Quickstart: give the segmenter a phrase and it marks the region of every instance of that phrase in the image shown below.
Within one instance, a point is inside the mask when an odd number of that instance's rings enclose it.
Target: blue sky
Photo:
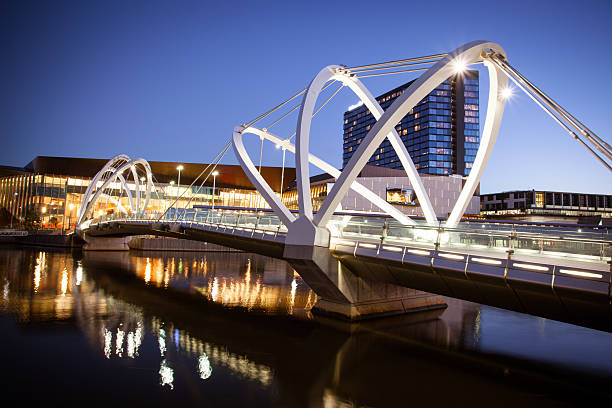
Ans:
[[[605,140],[612,142],[610,67],[612,63],[612,4],[607,1],[581,1],[518,1],[496,4],[490,1],[438,2],[294,2],[280,1],[238,2],[137,1],[123,2],[41,2],[13,1],[0,4],[0,45],[2,50],[0,108],[0,133],[4,141],[0,156],[0,164],[22,166],[38,155],[89,157],[111,157],[121,152],[155,161],[209,162],[228,140],[235,125],[246,122],[306,86],[322,67],[332,64],[358,65],[449,51],[476,38],[494,41],[504,46],[513,65]],[[481,183],[481,192],[528,188],[607,193],[612,195],[612,175],[525,96],[519,93],[507,105],[498,141]],[[342,151],[342,114],[357,98],[343,90],[313,122],[312,152],[340,167]],[[363,80],[375,95],[415,77]],[[264,164],[280,165],[280,154],[270,145],[264,155]],[[281,136],[289,136],[296,124],[294,115],[277,130]],[[254,158],[258,154],[256,142],[249,144]],[[231,151],[223,162],[237,163]],[[487,100],[482,86],[481,103]]]

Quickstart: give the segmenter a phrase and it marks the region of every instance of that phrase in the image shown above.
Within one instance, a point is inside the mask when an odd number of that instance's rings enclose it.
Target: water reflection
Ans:
[[[315,294],[286,262],[252,254],[219,252],[208,253],[183,253],[173,254],[157,253],[154,257],[132,253],[127,255],[131,270],[148,284],[162,288],[174,287],[198,292],[208,299],[226,306],[238,306],[250,310],[255,309],[269,312],[293,314],[295,312],[305,315],[315,305],[317,298]]]
[[[71,255],[66,253],[0,249],[1,310],[14,316],[20,330],[2,326],[12,348],[0,346],[0,355],[8,359],[7,368],[17,378],[41,380],[44,372],[64,372],[55,381],[44,378],[57,389],[65,389],[66,374],[71,382],[91,391],[99,371],[99,402],[113,403],[111,397],[138,395],[138,405],[167,401],[224,406],[393,406],[409,397],[413,403],[475,405],[497,397],[510,406],[530,402],[536,395],[541,406],[567,401],[577,402],[609,392],[604,385],[612,376],[609,352],[612,341],[608,334],[452,300],[449,309],[349,325],[310,316],[308,312],[317,298],[285,262],[248,254],[228,253],[137,254],[129,253],[93,253]],[[54,350],[64,347],[71,351],[62,357],[63,366],[71,367],[67,373],[51,363]],[[54,344],[42,357],[28,343],[39,338],[43,345]],[[559,367],[568,364],[581,375],[560,375]],[[568,357],[577,344],[587,344],[587,349]],[[32,370],[29,359],[39,361],[44,370]],[[78,327],[79,336],[64,333],[65,327]],[[590,375],[596,370],[607,375],[604,380]],[[564,346],[558,339],[564,336],[573,342]],[[23,392],[19,396],[26,405],[30,394]],[[549,369],[538,367],[542,362],[556,364]],[[511,356],[533,359],[533,363],[516,360]],[[33,335],[22,329],[39,327]],[[9,356],[18,355],[13,366]],[[474,393],[465,393],[465,389],[479,389]]]

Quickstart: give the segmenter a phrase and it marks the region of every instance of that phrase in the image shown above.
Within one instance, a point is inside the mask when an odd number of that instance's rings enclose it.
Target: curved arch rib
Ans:
[[[146,172],[147,188],[143,210],[145,210],[150,199],[150,194],[152,186],[152,175],[149,164],[146,160],[141,158],[132,160],[127,156],[123,155],[119,155],[109,161],[96,175],[88,187],[82,201],[79,216],[77,220],[77,224],[81,224],[85,220],[92,210],[99,197],[104,194],[103,192],[107,186],[118,178],[128,193],[133,211],[140,211],[140,208],[134,208],[128,186],[122,173],[129,169],[135,175],[135,166],[139,164],[142,165]],[[98,185],[105,173],[111,173],[109,177],[103,181],[99,187]],[[114,169],[113,165],[121,161],[126,162]]]
[[[315,225],[320,226],[326,225],[338,204],[385,136],[389,134],[400,120],[418,103],[436,87],[454,73],[454,63],[459,59],[466,65],[478,62],[482,49],[492,49],[505,56],[503,48],[497,44],[485,41],[475,41],[464,45],[451,52],[422,75],[400,96],[393,103],[374,125],[368,133],[334,185],[330,193],[323,203],[321,209],[314,219]],[[479,181],[483,170],[490,155],[498,132],[504,105],[504,100],[500,98],[499,91],[500,86],[505,87],[507,79],[495,68],[495,75],[491,75],[490,82],[489,101],[495,101],[488,109],[482,138],[487,143],[481,143],[477,154],[478,164],[477,170],[473,168],[456,204],[446,225],[451,227],[455,226],[463,212]],[[492,67],[488,65],[490,74]]]
[[[403,225],[414,224],[414,221],[402,213],[382,198],[367,188],[356,181],[354,181],[351,186],[353,190],[390,215]],[[284,140],[277,136],[254,127],[249,127],[239,132],[233,136],[238,139],[238,146],[243,146],[242,137],[245,133],[253,134],[270,141],[293,153],[296,153],[296,147],[288,141]],[[265,191],[266,194],[262,194],[273,209],[272,203],[268,200],[268,196],[277,198],[277,196],[261,176],[261,181],[254,178],[259,174],[251,161],[252,170],[255,172],[252,175],[247,171],[248,176],[260,192]],[[310,153],[308,157],[309,162],[329,174],[334,178],[338,178],[342,172],[333,166]],[[245,150],[244,152],[236,152],[240,162],[248,163],[250,160]],[[284,212],[291,214],[279,198],[275,204]],[[242,154],[246,155],[243,158]],[[260,184],[259,187],[256,182]]]
[[[319,72],[310,84],[304,97],[298,120],[298,124],[296,132],[296,176],[300,216],[305,216],[312,220],[312,210],[310,194],[309,159],[309,138],[313,113],[316,101],[324,86],[329,80],[336,80],[349,87],[370,111],[377,121],[385,112],[362,82],[337,65],[330,65]],[[436,222],[437,218],[432,205],[412,160],[394,126],[386,135],[400,160],[420,202],[425,217],[428,223],[432,224]],[[329,218],[323,222],[314,222],[318,226],[324,226]],[[333,209],[338,207],[338,201]],[[350,187],[355,180],[351,180]],[[374,148],[380,145],[381,140]]]

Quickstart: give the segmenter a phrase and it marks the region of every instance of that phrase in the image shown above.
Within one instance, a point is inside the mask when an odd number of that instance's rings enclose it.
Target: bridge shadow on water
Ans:
[[[79,328],[100,360],[96,366],[112,374],[104,379],[93,405],[103,405],[118,400],[158,404],[166,402],[196,403],[211,406],[393,406],[413,404],[475,406],[495,404],[500,406],[577,404],[612,396],[609,386],[612,373],[570,366],[480,348],[482,309],[481,305],[449,299],[449,309],[354,323],[348,323],[312,315],[309,311],[317,298],[285,262],[252,254],[234,253],[77,252],[73,253],[3,250],[0,255],[2,285],[6,285],[4,308],[18,315],[20,331],[35,327],[38,334],[60,321]],[[87,381],[87,393],[96,387],[95,381],[73,378],[72,385]],[[156,385],[143,379],[160,375]],[[102,392],[112,386],[112,397]],[[73,360],[88,359],[76,353]],[[82,395],[73,388],[72,395],[77,398]]]

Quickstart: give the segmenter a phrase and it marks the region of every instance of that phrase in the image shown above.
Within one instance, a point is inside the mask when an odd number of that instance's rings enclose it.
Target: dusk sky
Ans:
[[[235,126],[246,122],[304,88],[323,66],[334,64],[359,65],[450,51],[467,42],[479,39],[494,41],[505,47],[510,63],[606,141],[612,144],[612,1],[468,1],[430,2],[388,1],[314,2],[262,1],[256,2],[116,1],[4,1],[0,7],[1,80],[0,107],[0,132],[4,142],[0,154],[0,165],[23,166],[38,155],[108,158],[121,153],[150,160],[188,162],[209,162],[228,141]],[[506,106],[498,141],[480,186],[483,193],[526,188],[612,194],[612,174],[519,90]],[[346,88],[314,119],[310,151],[339,167],[342,163],[342,113],[358,99]],[[407,75],[363,80],[375,96],[416,77]],[[484,122],[487,94],[487,74],[481,69],[481,129]],[[296,114],[274,129],[281,136],[288,136],[295,130]],[[263,164],[281,165],[281,154],[268,144]],[[227,164],[238,163],[231,150],[222,161]],[[258,141],[249,144],[252,157],[257,161]],[[287,165],[294,166],[293,155]]]

